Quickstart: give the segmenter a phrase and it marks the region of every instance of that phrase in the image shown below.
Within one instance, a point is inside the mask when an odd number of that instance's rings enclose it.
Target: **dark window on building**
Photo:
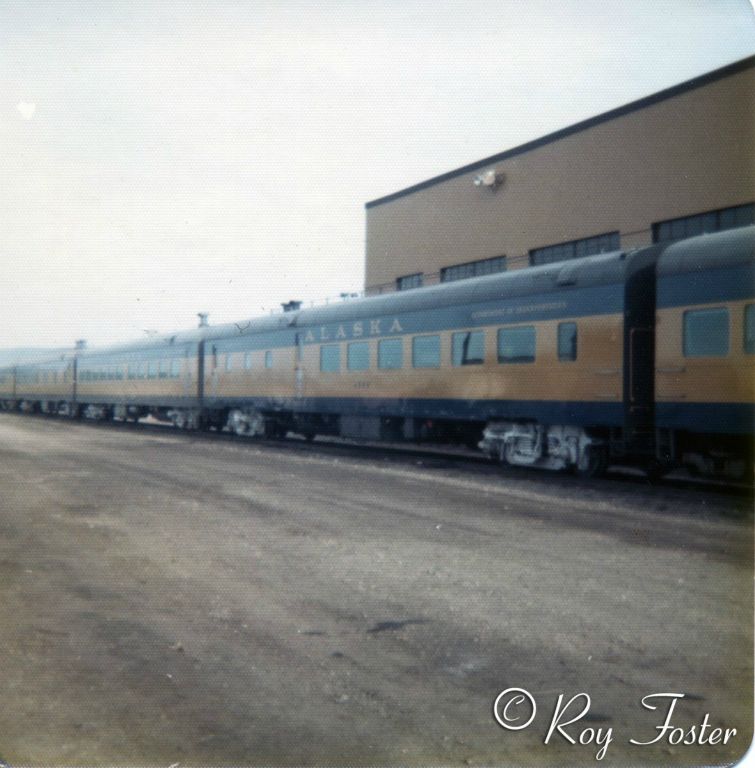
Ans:
[[[447,282],[492,274],[502,272],[506,270],[506,256],[499,256],[487,259],[474,261],[442,268],[440,274],[441,282]]]
[[[755,304],[750,304],[745,307],[744,314],[744,351],[748,354],[755,354]]]
[[[498,330],[498,363],[527,363],[534,362],[536,349],[536,334],[534,326],[520,326],[516,327],[502,328]]]
[[[324,372],[340,372],[340,345],[336,344],[334,345],[324,345],[320,347],[320,370]]]
[[[436,335],[429,335],[427,336],[417,336],[412,339],[412,364],[414,368],[436,368],[440,367],[440,336]]]
[[[265,352],[265,369],[269,369],[273,368],[273,351],[269,350]]]
[[[570,322],[566,322],[558,324],[558,359],[561,361],[573,361],[577,359],[577,328],[576,323]]]
[[[452,366],[478,365],[484,362],[484,331],[472,331],[470,332],[461,332],[452,334]]]
[[[653,242],[665,242],[687,238],[706,233],[710,233],[745,226],[755,223],[755,203],[743,205],[660,222],[653,224]]]
[[[378,369],[399,369],[403,367],[403,340],[400,338],[381,339],[378,343]]]
[[[421,287],[423,284],[423,273],[417,273],[400,277],[397,278],[396,283],[397,290],[401,291]]]
[[[351,371],[360,371],[369,369],[370,365],[369,342],[354,342],[348,344],[347,351],[347,368]]]
[[[538,265],[551,263],[620,250],[620,233],[616,231],[577,240],[530,250],[530,265]]]
[[[729,353],[729,311],[725,308],[716,308],[712,309],[691,310],[684,313],[683,349],[684,357],[702,357],[725,356]]]

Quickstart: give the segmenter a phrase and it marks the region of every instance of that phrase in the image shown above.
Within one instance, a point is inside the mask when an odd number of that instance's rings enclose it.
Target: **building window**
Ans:
[[[755,354],[755,304],[750,304],[745,307],[744,316],[744,351],[748,354]]]
[[[403,368],[403,340],[400,338],[381,339],[378,343],[378,368],[385,370],[393,370]]]
[[[340,372],[340,345],[336,344],[334,345],[324,345],[320,347],[320,370],[324,372]]]
[[[620,250],[620,233],[616,231],[591,237],[530,250],[530,264],[534,266],[579,258],[592,255]]]
[[[453,333],[452,338],[452,366],[480,365],[484,362],[484,331],[472,331],[468,332]]]
[[[423,283],[423,273],[416,273],[410,275],[399,277],[397,278],[396,283],[397,290],[401,291],[421,287]]]
[[[566,322],[558,324],[558,357],[559,361],[573,361],[577,359],[577,327],[575,322]]]
[[[347,368],[351,371],[360,371],[369,369],[370,365],[369,346],[369,342],[354,342],[347,345]]]
[[[265,353],[265,369],[273,369],[273,351],[267,350]]]
[[[417,336],[412,339],[412,364],[414,368],[436,368],[440,367],[440,336],[436,335],[430,335],[428,336]]]
[[[244,353],[244,369],[249,371],[252,367],[252,353],[248,351]]]
[[[502,272],[507,270],[506,260],[506,256],[498,256],[492,258],[474,261],[442,268],[440,274],[440,278],[441,282],[448,282]]]
[[[725,308],[716,308],[712,309],[691,310],[684,313],[683,349],[684,357],[718,357],[727,356],[729,349],[729,311]]]
[[[687,238],[706,233],[710,233],[755,224],[755,203],[742,205],[660,222],[653,224],[653,242],[665,242]]]
[[[498,363],[530,363],[535,361],[536,341],[535,326],[519,326],[517,327],[501,328],[498,332]]]

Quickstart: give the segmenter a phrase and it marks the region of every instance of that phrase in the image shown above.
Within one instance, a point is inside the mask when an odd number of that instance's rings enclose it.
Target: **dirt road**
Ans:
[[[259,443],[222,443],[184,436],[0,415],[0,647],[4,648],[0,692],[0,757],[10,765],[509,764],[593,764],[600,734],[612,733],[601,764],[707,764],[734,759],[750,744],[752,716],[752,522],[750,502],[679,489],[636,489],[617,483],[548,482],[531,473],[474,473],[410,460],[385,462],[309,450],[300,454]],[[738,729],[727,745],[673,744],[666,737],[646,747],[628,743],[655,739],[669,700],[659,700],[655,713],[641,706],[641,697],[660,692],[684,692],[673,713],[673,726],[699,726],[707,712],[711,727]],[[495,695],[509,687],[525,688],[537,702],[537,714],[528,729],[502,729],[491,716]],[[574,738],[592,728],[593,744],[571,744],[558,730],[543,744],[560,693],[568,700],[581,691],[591,695],[590,714],[564,730]]]

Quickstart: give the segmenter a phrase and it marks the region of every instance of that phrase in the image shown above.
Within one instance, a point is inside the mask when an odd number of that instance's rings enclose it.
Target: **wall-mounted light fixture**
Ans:
[[[496,169],[490,169],[476,176],[473,181],[473,185],[480,187],[486,187],[494,191],[501,186],[504,180],[505,176],[503,172]]]

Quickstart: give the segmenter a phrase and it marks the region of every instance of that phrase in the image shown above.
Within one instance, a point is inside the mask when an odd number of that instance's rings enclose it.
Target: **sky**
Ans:
[[[288,299],[320,300],[364,287],[364,203],[697,76],[755,53],[755,16],[749,0],[375,0],[163,2],[0,0],[0,348],[71,345],[79,337],[97,345],[195,326],[197,311],[209,311],[211,324],[266,314]]]

